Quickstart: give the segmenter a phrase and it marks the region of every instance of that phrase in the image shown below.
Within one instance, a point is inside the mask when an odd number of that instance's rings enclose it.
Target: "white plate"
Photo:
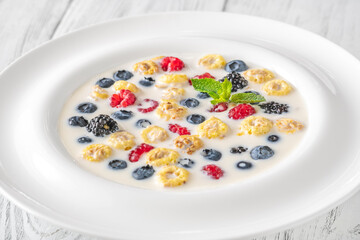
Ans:
[[[0,185],[3,194],[24,209],[53,223],[73,230],[102,237],[126,239],[217,239],[244,238],[301,223],[323,212],[354,194],[359,188],[360,179],[359,142],[359,125],[360,111],[357,105],[360,99],[357,90],[360,86],[359,61],[337,46],[319,36],[285,24],[265,19],[235,14],[189,12],[151,15],[123,19],[87,28],[70,34],[44,45],[21,58],[4,71],[0,78],[0,109],[2,116],[0,123]],[[95,176],[78,167],[71,159],[60,142],[56,126],[61,107],[68,96],[87,79],[133,56],[164,54],[171,49],[175,52],[223,52],[235,51],[249,43],[256,51],[274,57],[273,67],[279,69],[281,75],[296,72],[294,85],[303,93],[309,112],[308,131],[302,144],[292,156],[268,171],[242,183],[201,191],[153,191],[123,186]]]

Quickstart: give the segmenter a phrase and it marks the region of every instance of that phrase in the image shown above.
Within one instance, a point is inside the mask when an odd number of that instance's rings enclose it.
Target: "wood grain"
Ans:
[[[47,41],[72,31],[94,24],[123,17],[148,13],[172,11],[222,11],[259,16],[277,20],[301,27],[321,35],[346,49],[360,59],[360,1],[356,0],[247,0],[61,0],[57,1],[45,0],[28,1],[24,0],[0,0],[0,70],[4,69],[7,65],[25,53]],[[360,192],[343,204],[323,215],[299,226],[279,232],[253,238],[255,240],[353,240],[360,239]],[[77,233],[52,225],[25,212],[0,195],[0,239],[40,239],[53,240],[58,239],[75,240],[84,240],[97,239]]]

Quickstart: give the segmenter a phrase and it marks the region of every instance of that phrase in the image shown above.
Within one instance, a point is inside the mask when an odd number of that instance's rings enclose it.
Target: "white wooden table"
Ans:
[[[30,50],[49,40],[83,27],[113,19],[152,12],[179,11],[193,10],[198,11],[222,11],[259,16],[274,19],[298,26],[319,34],[345,48],[359,59],[360,57],[360,0],[219,0],[56,0],[0,0],[0,70],[4,69],[11,62]],[[254,237],[253,240],[264,240],[268,239],[281,240],[341,240],[360,239],[360,192],[341,205],[303,225],[265,236]],[[73,240],[86,239],[96,239],[55,226],[35,217],[19,208],[0,195],[0,239],[44,239],[48,240],[63,239]]]

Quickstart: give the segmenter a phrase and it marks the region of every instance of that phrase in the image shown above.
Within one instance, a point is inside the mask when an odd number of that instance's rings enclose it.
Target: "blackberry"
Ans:
[[[234,147],[230,149],[230,152],[234,154],[237,153],[242,154],[240,153],[245,152],[249,149],[242,146],[237,146],[239,147]]]
[[[108,135],[115,132],[119,130],[119,128],[115,120],[113,120],[110,116],[102,114],[100,114],[100,115],[90,120],[89,124],[86,127],[87,131],[92,133],[96,136],[105,137],[103,136]]]
[[[226,77],[232,84],[232,88],[231,92],[236,92],[237,90],[245,88],[247,85],[248,87],[248,82],[241,74],[234,71],[233,71],[218,81],[223,82]]]
[[[263,103],[262,103],[258,105],[260,108],[265,110],[264,113],[273,114],[282,114],[284,112],[288,112],[288,108],[290,107],[286,104],[282,104],[272,101],[271,102]]]

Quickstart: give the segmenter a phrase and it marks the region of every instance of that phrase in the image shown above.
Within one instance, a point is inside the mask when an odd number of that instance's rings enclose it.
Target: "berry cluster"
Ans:
[[[232,88],[231,92],[236,92],[237,90],[245,88],[247,85],[248,87],[248,82],[241,74],[236,72],[231,72],[233,73],[230,73],[223,78],[218,81],[223,82],[226,77],[232,84]]]
[[[154,149],[154,147],[150,145],[143,143],[142,144],[138,146],[133,150],[130,152],[129,157],[129,161],[132,162],[137,162],[140,158],[143,153],[146,153],[153,149]]]
[[[257,112],[255,110],[251,105],[245,104],[239,104],[239,105],[231,109],[228,114],[228,117],[234,119],[234,120],[243,119],[248,116],[252,115]]]
[[[93,133],[95,136],[100,137],[98,136],[103,137],[106,135],[108,135],[115,132],[119,130],[119,128],[115,120],[113,120],[110,116],[102,114],[100,114],[100,115],[90,120],[89,124],[86,127],[87,131]]]
[[[170,72],[175,71],[179,71],[183,69],[185,65],[184,65],[183,61],[178,58],[174,57],[164,57],[161,63],[161,67],[163,71],[168,71]]]
[[[136,100],[136,98],[134,94],[129,90],[125,89],[122,89],[118,92],[120,93],[113,94],[110,100],[110,106],[113,107],[119,108],[122,107],[126,107],[134,104]]]
[[[214,179],[218,179],[224,175],[224,174],[223,170],[219,167],[213,164],[209,164],[211,165],[207,165],[202,168],[202,171]]]
[[[222,112],[227,110],[228,108],[228,103],[224,102],[223,103],[219,103],[215,105],[213,105],[213,107],[208,111],[213,112]]]
[[[215,79],[215,77],[211,75],[211,74],[206,72],[206,73],[199,75],[194,76],[193,78],[199,79],[210,78]]]
[[[234,147],[230,149],[230,152],[233,153],[237,153],[242,154],[240,153],[245,152],[249,149],[248,148],[244,148],[243,146],[237,146],[239,147]]]
[[[174,133],[176,133],[180,135],[191,135],[190,131],[185,127],[181,127],[180,125],[176,124],[169,124],[169,130]]]
[[[215,79],[215,77],[211,75],[212,74],[206,72],[206,73],[200,75],[196,75],[192,78],[199,79],[210,78]],[[192,87],[192,83],[191,80],[189,80],[189,83]],[[205,94],[207,94],[206,92]]]
[[[288,112],[288,110],[289,106],[286,104],[282,104],[272,101],[271,102],[258,104],[260,108],[265,110],[264,113],[273,114],[271,113],[278,114],[282,114],[284,112]]]
[[[149,99],[144,99],[145,104],[146,103],[150,103],[151,105],[150,107],[146,108],[141,107],[139,108],[138,109],[139,112],[146,113],[154,111],[158,106],[159,104],[157,101]],[[141,102],[138,106],[142,106]]]

